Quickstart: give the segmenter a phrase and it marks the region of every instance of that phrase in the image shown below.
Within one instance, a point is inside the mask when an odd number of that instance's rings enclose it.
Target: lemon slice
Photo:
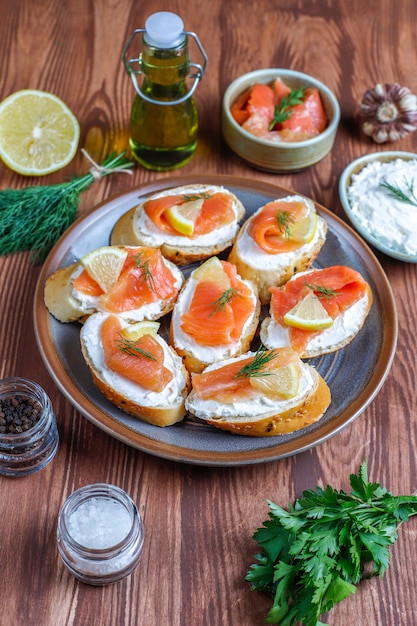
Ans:
[[[316,212],[312,210],[306,217],[298,221],[291,225],[290,232],[290,237],[291,239],[299,242],[308,243],[312,241],[316,232],[318,223],[318,216]]]
[[[81,263],[91,278],[96,281],[102,290],[106,293],[117,283],[122,269],[127,256],[127,251],[119,247],[105,246],[96,249],[88,253],[81,258]]]
[[[333,319],[329,316],[319,299],[311,290],[307,295],[290,310],[284,316],[283,320],[286,325],[306,330],[323,330],[332,326],[333,324]]]
[[[165,216],[169,224],[178,232],[187,236],[191,236],[194,232],[195,222],[199,214],[205,198],[197,198],[199,199],[189,201],[179,205],[174,205],[165,212]]]
[[[221,288],[225,290],[230,289],[230,280],[226,273],[220,260],[218,257],[211,257],[199,266],[193,273],[193,278],[199,282],[214,282]]]
[[[37,176],[44,175],[59,170],[68,164],[75,156],[78,146],[80,134],[80,128],[77,119],[64,102],[55,95],[37,90],[21,90],[12,94],[2,101],[0,105],[0,157],[8,167],[19,174]]]
[[[250,377],[251,386],[268,396],[283,399],[289,399],[295,397],[299,391],[300,381],[300,370],[296,363],[293,362],[286,365],[270,371],[266,374],[262,376],[254,376]]]
[[[137,341],[141,337],[145,335],[151,335],[155,337],[157,334],[161,323],[154,321],[146,320],[132,324],[127,327],[122,331],[126,338],[132,341]]]

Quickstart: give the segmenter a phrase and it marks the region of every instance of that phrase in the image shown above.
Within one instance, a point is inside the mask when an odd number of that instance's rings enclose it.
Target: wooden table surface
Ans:
[[[307,488],[328,484],[348,491],[350,476],[367,456],[370,477],[399,495],[416,491],[416,322],[414,302],[417,289],[417,267],[376,254],[393,288],[398,313],[399,335],[396,355],[390,372],[379,394],[356,420],[331,439],[300,454],[272,462],[234,467],[206,467],[161,459],[120,442],[84,418],[58,390],[42,362],[35,339],[32,308],[40,266],[31,264],[27,253],[0,258],[0,377],[21,376],[38,381],[52,398],[61,442],[55,459],[39,473],[20,479],[0,477],[1,626],[136,626],[256,626],[263,624],[270,604],[269,598],[252,590],[244,579],[257,548],[251,536],[267,517],[267,497],[285,507]],[[156,10],[172,10],[182,16],[187,30],[197,32],[209,58],[207,72],[196,94],[200,123],[198,148],[192,160],[178,172],[154,173],[137,166],[131,179],[119,173],[96,183],[81,196],[80,215],[109,197],[144,183],[180,175],[225,174],[282,186],[309,196],[345,220],[338,196],[338,180],[348,162],[366,153],[392,149],[416,151],[417,133],[393,144],[378,146],[361,134],[355,114],[364,91],[379,82],[398,82],[417,92],[416,3],[411,0],[254,0],[212,0],[205,2],[146,0],[67,0],[0,0],[0,99],[22,88],[35,88],[55,93],[71,107],[81,125],[81,145],[97,160],[128,147],[128,122],[134,91],[121,63],[121,51],[133,29],[143,27],[146,18]],[[253,69],[276,66],[300,70],[321,79],[337,94],[343,114],[333,150],[321,163],[299,174],[274,175],[251,169],[228,149],[221,136],[220,109],[223,90],[237,76]],[[118,484],[134,498],[143,516],[146,534],[142,563],[132,576],[110,587],[93,587],[77,582],[60,563],[55,540],[57,517],[62,504],[74,489],[93,481]],[[330,625],[411,626],[417,623],[416,519],[401,528],[386,577],[362,582],[356,594],[340,604],[327,616]],[[51,184],[85,172],[89,167],[80,150],[70,166],[35,183]],[[19,176],[0,163],[0,188],[29,186],[33,180]]]

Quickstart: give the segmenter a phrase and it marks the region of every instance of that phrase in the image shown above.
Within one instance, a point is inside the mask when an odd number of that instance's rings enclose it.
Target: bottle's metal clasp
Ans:
[[[181,104],[191,97],[196,89],[199,81],[202,79],[206,69],[208,58],[206,53],[198,37],[195,33],[188,31],[184,31],[184,35],[191,37],[195,40],[197,46],[202,56],[203,63],[199,64],[191,62],[189,64],[195,71],[189,74],[188,78],[192,80],[191,86],[185,95],[175,100],[169,101],[165,101],[155,100],[151,98],[142,91],[137,77],[144,74],[141,68],[141,61],[140,56],[136,58],[127,58],[128,51],[133,41],[138,34],[146,32],[144,28],[135,29],[126,44],[123,50],[122,55],[123,62],[127,73],[130,77],[137,93],[145,100],[151,103],[166,106]]]

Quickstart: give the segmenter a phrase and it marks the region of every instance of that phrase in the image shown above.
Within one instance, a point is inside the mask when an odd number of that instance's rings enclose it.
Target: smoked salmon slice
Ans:
[[[143,335],[135,341],[129,340],[123,335],[122,326],[116,315],[109,315],[102,324],[100,332],[104,355],[104,360],[108,368],[135,383],[154,392],[161,392],[173,377],[173,373],[164,366],[164,350],[160,343],[150,334]]]
[[[263,351],[264,363],[261,367],[253,366],[257,358],[257,353],[245,358],[236,360],[222,366],[196,374],[192,374],[192,386],[198,398],[205,400],[209,399],[217,402],[232,403],[238,400],[259,396],[260,392],[250,382],[251,376],[244,373],[252,370],[252,376],[266,376],[266,373],[290,363],[298,361],[298,356],[291,348],[282,348],[278,350],[267,350]]]
[[[89,295],[98,296],[107,310],[117,313],[137,309],[145,305],[158,300],[165,300],[175,297],[178,292],[177,280],[164,260],[159,248],[136,247],[134,248],[127,248],[128,254],[116,285],[104,294],[100,287],[89,275],[85,269],[74,281],[74,288],[78,291]]]
[[[291,88],[287,85],[285,83],[279,76],[272,82],[272,87],[274,95],[274,103],[276,107],[282,100],[290,94]]]
[[[335,319],[365,295],[367,288],[367,283],[359,272],[346,266],[336,266],[312,271],[290,280],[284,287],[270,287],[271,297],[271,311],[275,319],[279,324],[284,325],[284,316],[289,311],[312,290],[320,299],[321,303],[331,318]],[[314,336],[323,331],[310,331],[293,327],[288,327],[291,345],[299,353],[303,352],[309,340]]]
[[[233,200],[229,194],[218,192],[210,193],[206,192],[198,193],[171,195],[166,195],[156,198],[150,199],[144,203],[144,210],[149,218],[160,230],[166,233],[185,236],[183,233],[179,233],[169,222],[166,216],[166,212],[174,206],[180,207],[188,202],[200,199],[203,201],[200,211],[195,221],[193,233],[189,238],[195,238],[203,234],[209,233],[216,229],[231,223],[235,220],[235,212],[233,208]]]
[[[255,309],[251,289],[238,276],[236,266],[226,261],[221,261],[221,267],[220,271],[224,275],[217,280],[213,279],[197,281],[190,305],[189,310],[182,315],[181,322],[181,328],[183,332],[192,337],[197,344],[207,346],[224,346],[238,341],[242,335],[245,324],[252,315]],[[227,281],[223,280],[225,274]]]
[[[265,84],[256,84],[252,87],[247,104],[247,108],[250,116],[251,115],[258,112],[270,122],[272,121],[275,109],[275,103],[274,92],[271,87]]]
[[[271,84],[256,84],[239,96],[231,105],[231,114],[240,125],[252,134],[273,141],[302,141],[313,137],[324,131],[328,124],[328,119],[319,90],[314,87],[294,91],[280,78],[276,78]],[[283,118],[272,126],[276,112],[285,113]],[[297,91],[301,92],[302,99],[300,103],[299,93],[296,98],[290,98]]]
[[[261,249],[270,254],[274,254],[291,251],[301,247],[304,243],[291,238],[291,228],[294,223],[306,217],[309,211],[309,207],[304,203],[300,201],[282,201],[276,200],[265,205],[254,217],[251,221],[248,230],[249,235],[254,239]]]

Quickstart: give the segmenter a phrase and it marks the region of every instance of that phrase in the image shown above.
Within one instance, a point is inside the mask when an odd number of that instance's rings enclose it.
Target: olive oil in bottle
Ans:
[[[138,59],[139,71],[132,70],[131,61],[126,61],[127,44],[124,54],[125,63],[137,91],[133,102],[130,121],[130,146],[134,157],[144,168],[161,171],[179,168],[190,160],[197,146],[198,116],[193,94],[198,81],[204,71],[202,67],[190,63],[188,49],[188,33],[184,31],[182,20],[175,14],[168,12],[160,12],[149,16],[144,28],[133,33],[142,32],[142,49]],[[198,68],[198,72],[193,76],[194,82],[190,89],[187,83],[191,65]],[[135,74],[142,74],[142,81],[139,87]],[[203,55],[206,61],[204,50]]]

